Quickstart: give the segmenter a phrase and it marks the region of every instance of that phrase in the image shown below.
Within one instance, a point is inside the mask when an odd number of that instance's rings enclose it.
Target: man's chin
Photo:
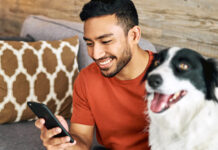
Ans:
[[[113,77],[118,73],[116,72],[109,72],[109,69],[108,71],[102,70],[101,71],[101,72],[104,77],[108,77],[109,78]]]

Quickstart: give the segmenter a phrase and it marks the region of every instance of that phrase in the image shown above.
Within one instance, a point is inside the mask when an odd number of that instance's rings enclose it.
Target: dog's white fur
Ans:
[[[187,95],[182,98],[182,99],[167,110],[161,113],[155,113],[150,110],[151,100],[153,95],[151,94],[148,97],[148,113],[150,118],[149,135],[149,142],[152,150],[218,150],[218,103],[213,101],[205,100],[204,93],[200,91],[193,86],[189,80],[182,80],[177,78],[173,73],[169,63],[176,52],[180,50],[180,48],[174,47],[169,50],[169,58],[162,64],[150,72],[148,75],[155,74],[160,74],[164,80],[160,88],[157,89],[157,92],[170,94],[175,93],[181,90],[188,90]],[[146,81],[146,88],[149,94],[154,92],[154,91]],[[216,95],[218,98],[218,88],[216,88]]]

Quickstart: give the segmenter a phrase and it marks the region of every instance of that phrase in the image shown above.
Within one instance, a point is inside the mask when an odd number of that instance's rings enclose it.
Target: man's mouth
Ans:
[[[109,69],[112,65],[113,58],[109,57],[102,59],[96,61],[97,65],[101,68],[100,69],[104,70]]]
[[[151,105],[150,107],[151,111],[155,113],[159,113],[163,112],[168,109],[174,104],[175,104],[183,97],[187,94],[187,91],[183,90],[181,91],[180,91],[176,93],[168,95],[160,93],[153,93],[153,100],[151,101]]]

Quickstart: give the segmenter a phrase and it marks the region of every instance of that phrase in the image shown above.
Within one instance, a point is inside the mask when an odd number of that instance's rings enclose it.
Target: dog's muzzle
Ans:
[[[149,78],[147,79],[149,86],[153,88],[154,89],[155,89],[162,85],[163,81],[162,77],[158,74],[153,74],[147,77]]]

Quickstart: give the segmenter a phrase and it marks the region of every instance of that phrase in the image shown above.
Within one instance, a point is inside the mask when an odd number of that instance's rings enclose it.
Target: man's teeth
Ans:
[[[110,63],[112,59],[109,59],[103,62],[98,63],[101,65],[105,65],[109,63],[109,61]]]

